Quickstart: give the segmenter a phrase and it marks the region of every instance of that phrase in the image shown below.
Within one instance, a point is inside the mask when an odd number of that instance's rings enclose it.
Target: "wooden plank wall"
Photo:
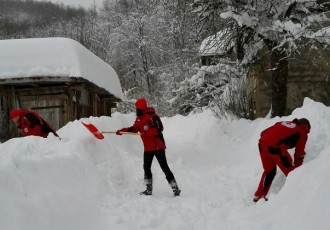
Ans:
[[[31,109],[39,114],[56,130],[58,130],[69,122],[83,117],[98,116],[111,116],[111,108],[116,107],[116,102],[108,98],[100,98],[97,93],[97,92],[90,88],[85,88],[84,84],[76,85],[70,85],[57,85],[44,87],[36,85],[32,87],[28,85],[26,87],[0,86],[0,142],[15,137],[20,136],[20,132],[15,125],[9,118],[10,111],[14,109],[21,108]]]

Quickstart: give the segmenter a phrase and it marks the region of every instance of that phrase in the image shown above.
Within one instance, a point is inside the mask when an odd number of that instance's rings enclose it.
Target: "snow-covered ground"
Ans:
[[[154,176],[154,193],[150,198],[137,194],[144,189],[143,178],[143,147],[139,137],[126,135],[118,136],[109,133],[103,140],[95,139],[79,121],[72,121],[58,131],[62,141],[53,136],[46,139],[36,137],[16,138],[0,144],[0,229],[7,230],[132,230],[160,229],[165,230],[215,230],[220,229],[239,230],[290,230],[294,229],[307,230],[313,229],[322,230],[329,229],[330,195],[330,147],[330,108],[306,98],[303,107],[295,110],[291,116],[271,119],[259,119],[252,121],[243,119],[230,121],[217,119],[208,111],[186,117],[180,116],[162,118],[165,129],[164,133],[168,149],[166,153],[169,164],[182,191],[181,196],[174,198],[165,178],[155,158],[152,168]],[[253,204],[252,199],[262,173],[262,169],[257,146],[259,135],[262,130],[280,120],[291,120],[296,117],[304,117],[310,120],[312,127],[306,147],[307,154],[304,165],[291,173],[287,178],[279,171],[270,190],[268,202],[263,201]],[[116,113],[111,117],[93,117],[81,119],[81,121],[95,124],[101,131],[110,131],[131,125],[135,118],[134,114],[127,115]]]

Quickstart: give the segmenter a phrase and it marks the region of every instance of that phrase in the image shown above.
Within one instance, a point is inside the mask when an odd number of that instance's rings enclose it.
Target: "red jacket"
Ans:
[[[143,113],[141,116],[137,116],[134,125],[128,128],[124,128],[120,131],[127,132],[133,132],[135,133],[140,132],[141,134],[141,138],[143,142],[144,146],[144,151],[147,152],[166,149],[166,147],[162,132],[163,130],[163,126],[161,121],[159,117],[156,113],[154,108],[147,108]]]
[[[57,133],[52,129],[48,123],[44,120],[36,113],[32,111],[26,110],[22,110],[22,111],[19,117],[18,124],[19,128],[21,128],[21,132],[23,136],[38,136],[46,138],[50,132],[51,132],[56,136],[58,137]]]
[[[296,124],[290,121],[281,121],[283,122],[278,122],[272,126],[268,128],[262,132],[260,140],[266,143],[270,146],[288,149],[295,148],[294,159],[295,165],[301,165],[305,154],[305,147],[308,137],[306,132],[303,128]]]

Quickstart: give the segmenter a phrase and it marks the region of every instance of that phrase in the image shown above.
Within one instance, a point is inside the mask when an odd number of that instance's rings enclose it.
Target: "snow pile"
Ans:
[[[42,230],[47,229],[73,230],[138,229],[195,229],[242,229],[246,230],[271,229],[296,229],[305,230],[314,229],[323,230],[328,229],[330,222],[328,217],[330,201],[327,197],[330,192],[330,185],[327,181],[330,175],[329,161],[330,125],[330,108],[306,98],[303,107],[295,110],[291,116],[281,118],[249,120],[242,119],[231,121],[216,119],[210,111],[185,117],[179,115],[171,118],[162,118],[165,129],[164,133],[167,145],[167,159],[182,191],[181,197],[174,198],[156,159],[152,167],[154,179],[154,196],[148,197],[137,195],[143,190],[142,143],[138,136],[107,134],[104,140],[97,140],[77,121],[71,122],[58,131],[62,141],[53,136],[46,139],[36,137],[16,138],[0,144],[0,229]],[[262,173],[262,168],[257,147],[257,141],[262,130],[280,120],[292,119],[296,117],[304,117],[310,120],[312,128],[306,148],[307,155],[304,165],[291,173],[286,179],[279,170],[271,189],[268,202],[261,201],[254,205],[252,198]],[[94,124],[102,131],[112,131],[132,124],[135,118],[134,114],[125,115],[117,113],[112,117],[85,118],[80,121]]]
[[[119,79],[113,68],[76,41],[68,38],[32,38],[30,39],[13,39],[0,41],[0,79],[18,78],[24,82],[24,78],[29,78],[50,80],[59,81],[59,78],[81,77],[105,89],[119,98],[123,97]]]

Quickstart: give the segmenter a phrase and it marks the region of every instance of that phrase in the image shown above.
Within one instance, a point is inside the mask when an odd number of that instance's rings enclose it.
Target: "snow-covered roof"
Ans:
[[[232,47],[232,45],[228,45],[229,39],[228,41],[230,33],[229,34],[228,30],[222,30],[217,33],[217,34],[210,36],[203,40],[203,41],[200,47],[200,52],[199,50],[200,56],[202,56],[221,55],[226,53],[228,49]]]
[[[122,91],[119,79],[113,68],[76,41],[66,38],[34,38],[30,39],[22,39],[0,40],[0,79],[31,78],[35,79],[39,77],[48,79],[57,78],[82,78],[104,89],[118,98],[122,100]]]

